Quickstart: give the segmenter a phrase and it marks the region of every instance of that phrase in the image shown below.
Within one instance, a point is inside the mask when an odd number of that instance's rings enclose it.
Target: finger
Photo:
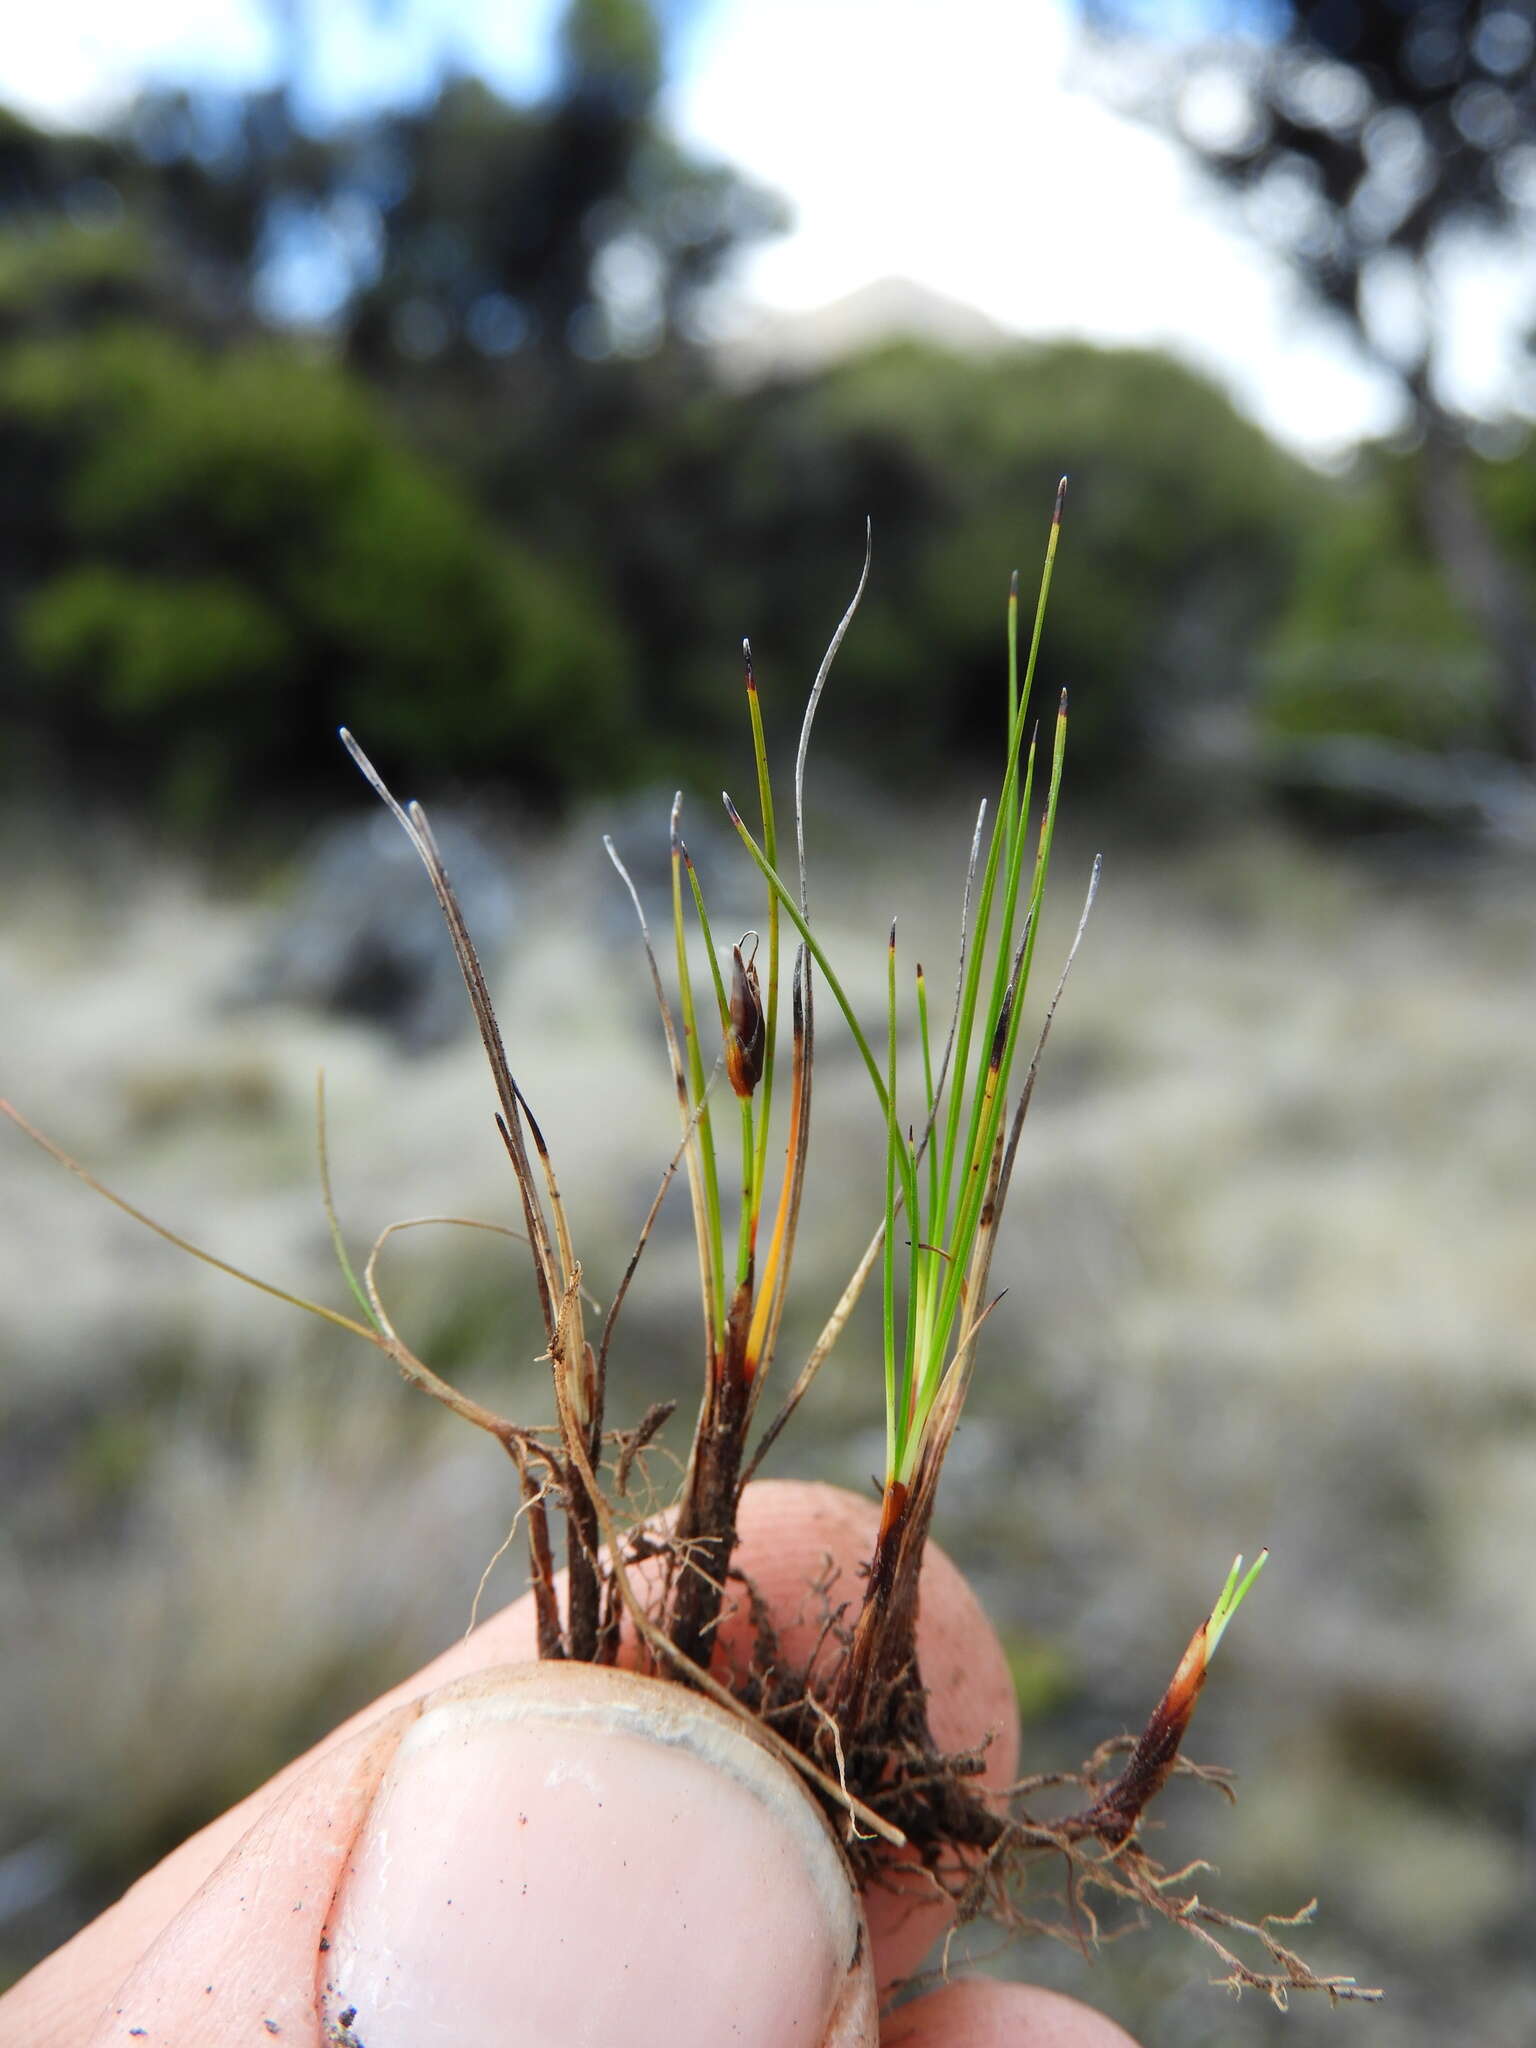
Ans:
[[[326,2014],[373,2048],[459,2048],[462,2043],[626,2042],[632,2048],[776,2048],[790,2040],[815,2048],[874,2048],[877,2002],[857,1894],[825,1818],[796,1778],[734,1715],[673,1685],[626,1672],[558,1665],[488,1673],[440,1694],[405,1737],[349,1864],[326,1962]]]
[[[315,2014],[316,1958],[342,1872],[402,1735],[417,1715],[415,1706],[404,1706],[330,1751],[320,1762],[288,1784],[139,1959],[89,2038],[101,2048],[199,2048],[199,2044],[274,2037],[297,2048],[319,2048],[321,2038]]]
[[[278,1796],[321,1756],[362,1733],[379,1717],[432,1689],[492,1665],[534,1659],[537,1637],[531,1602],[525,1595],[347,1722],[308,1753],[174,1851],[100,1918],[37,1968],[0,2003],[5,2023],[40,2048],[77,2048],[138,1958]],[[809,1658],[826,1617],[828,1595],[811,1590],[832,1576],[835,1599],[856,1601],[876,1528],[876,1508],[834,1487],[763,1481],[743,1496],[737,1563],[772,1609],[786,1660]],[[923,1579],[918,1641],[935,1737],[942,1748],[971,1749],[993,1736],[985,1778],[1001,1784],[1015,1773],[1017,1733],[1011,1686],[1000,1647],[969,1590],[947,1558],[931,1545]],[[869,1903],[877,1973],[883,1985],[913,1972],[949,1920],[923,1875],[908,1870]],[[751,1625],[744,1600],[735,1602],[720,1630],[720,1659],[744,1663],[751,1653]]]
[[[893,2015],[881,2031],[881,2048],[1136,2048],[1132,2038],[1106,2017],[1075,2001],[1043,1989],[977,1979],[957,1983],[913,2002]]]
[[[41,2048],[76,2048],[89,2039],[98,2017],[146,1950],[273,1804],[322,1758],[347,1743],[366,1739],[382,1716],[415,1703],[425,1691],[464,1672],[501,1661],[525,1661],[536,1656],[536,1635],[531,1603],[525,1596],[345,1722],[263,1785],[192,1836],[135,1883],[117,1903],[43,1961],[0,2000],[0,2040],[13,2037]]]
[[[635,2048],[774,2048],[788,2038],[812,2048],[875,2048],[876,1999],[857,1895],[824,1817],[794,1777],[735,1716],[670,1684],[586,1665],[527,1665],[482,1672],[395,1714],[365,1756],[356,1742],[330,1751],[267,1812],[165,1932],[121,1990],[92,2047],[197,2048],[276,2035],[290,2048],[444,2048],[621,2039]]]
[[[347,1743],[366,1737],[380,1717],[412,1704],[435,1685],[497,1661],[526,1661],[536,1656],[536,1635],[531,1603],[525,1596],[345,1722],[298,1759],[183,1843],[130,1888],[123,1898],[41,1963],[0,2001],[0,2040],[8,2027],[36,2048],[76,2048],[90,2038],[96,2020],[142,1955],[276,1800],[282,1797],[318,1760]]]

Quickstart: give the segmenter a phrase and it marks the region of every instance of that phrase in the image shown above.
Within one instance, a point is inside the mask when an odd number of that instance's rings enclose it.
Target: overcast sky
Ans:
[[[1339,337],[1305,310],[1282,268],[1247,242],[1171,146],[1109,111],[1073,78],[1071,26],[1062,0],[701,0],[677,51],[668,112],[685,140],[731,161],[790,201],[795,228],[751,260],[740,281],[752,301],[783,310],[808,310],[880,277],[903,275],[972,305],[1019,333],[1166,345],[1218,377],[1253,415],[1293,445],[1322,456],[1393,423],[1392,391],[1357,364]],[[69,5],[12,12],[0,50],[0,98],[53,120],[87,119],[121,101],[145,78],[252,82],[269,75],[275,57],[263,7],[247,0],[69,0]],[[410,0],[387,35],[364,0],[315,0],[317,90],[331,110],[419,91],[444,57],[472,65],[512,95],[538,90],[559,0]],[[1469,259],[1458,281],[1453,370],[1460,395],[1474,407],[1510,393],[1510,318],[1530,282],[1509,260]]]

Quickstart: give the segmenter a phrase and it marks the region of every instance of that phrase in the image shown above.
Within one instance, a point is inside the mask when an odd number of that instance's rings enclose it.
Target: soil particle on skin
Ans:
[[[324,2031],[324,2040],[328,2048],[366,2048],[363,2039],[353,2028],[358,2013],[356,2007],[350,2005],[345,2007],[335,2020],[327,2020]]]

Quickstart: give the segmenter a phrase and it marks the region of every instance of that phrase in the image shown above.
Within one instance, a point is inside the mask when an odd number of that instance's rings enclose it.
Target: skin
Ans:
[[[142,2040],[147,2048],[278,2039],[283,2048],[325,2048],[316,1984],[320,1928],[335,1925],[386,1829],[374,1810],[395,1797],[403,1762],[466,1696],[498,1707],[518,1681],[503,1669],[534,1661],[534,1620],[527,1599],[513,1603],[185,1843],[0,2001],[0,2039],[45,2048],[86,2048]],[[835,1568],[840,1599],[853,1596],[876,1529],[874,1507],[829,1487],[764,1482],[743,1499],[739,1561],[772,1609],[786,1659],[808,1656],[819,1629],[818,1603],[806,1590]],[[1018,1731],[1011,1685],[998,1640],[955,1567],[931,1545],[924,1574],[918,1645],[938,1745],[958,1751],[990,1741],[986,1778],[1002,1786],[1016,1773]],[[971,1981],[955,1983],[891,2012],[879,2035],[887,2048],[1135,2048],[1127,2035],[1099,2013],[1035,1987]],[[947,1910],[910,1868],[864,1898],[870,1955],[881,1992],[916,1970],[947,1925]],[[479,1764],[467,1822],[442,1798],[443,1834],[420,1859],[460,1878],[461,1912],[474,1916],[475,1872],[489,1885],[514,1817],[496,1807],[498,1776]],[[600,1928],[624,1927],[637,1912],[636,1871],[646,1866],[649,1823],[629,1859],[622,1839],[583,1862],[583,1912]],[[522,2041],[514,1996],[490,2005],[505,2025],[473,2024],[472,2038],[483,2048]],[[760,1845],[731,1858],[729,1800],[707,1803],[725,1868],[763,1865]],[[750,1622],[739,1612],[721,1622],[720,1657],[750,1652]],[[738,1920],[706,1938],[718,1958],[721,1941],[740,1940],[744,1969],[759,1958]],[[515,1757],[507,1797],[518,1806]],[[440,1806],[428,1807],[429,1839]]]

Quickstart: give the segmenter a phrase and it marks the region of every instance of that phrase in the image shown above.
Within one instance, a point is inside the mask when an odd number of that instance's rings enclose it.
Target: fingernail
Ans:
[[[319,1977],[325,2040],[339,2048],[499,2048],[619,2043],[654,2048],[848,2048],[877,2039],[872,1978],[856,1891],[826,1823],[791,1772],[725,1710],[669,1684],[596,1667],[544,1664],[483,1673],[439,1695],[404,1735],[355,1846],[332,1911]]]

